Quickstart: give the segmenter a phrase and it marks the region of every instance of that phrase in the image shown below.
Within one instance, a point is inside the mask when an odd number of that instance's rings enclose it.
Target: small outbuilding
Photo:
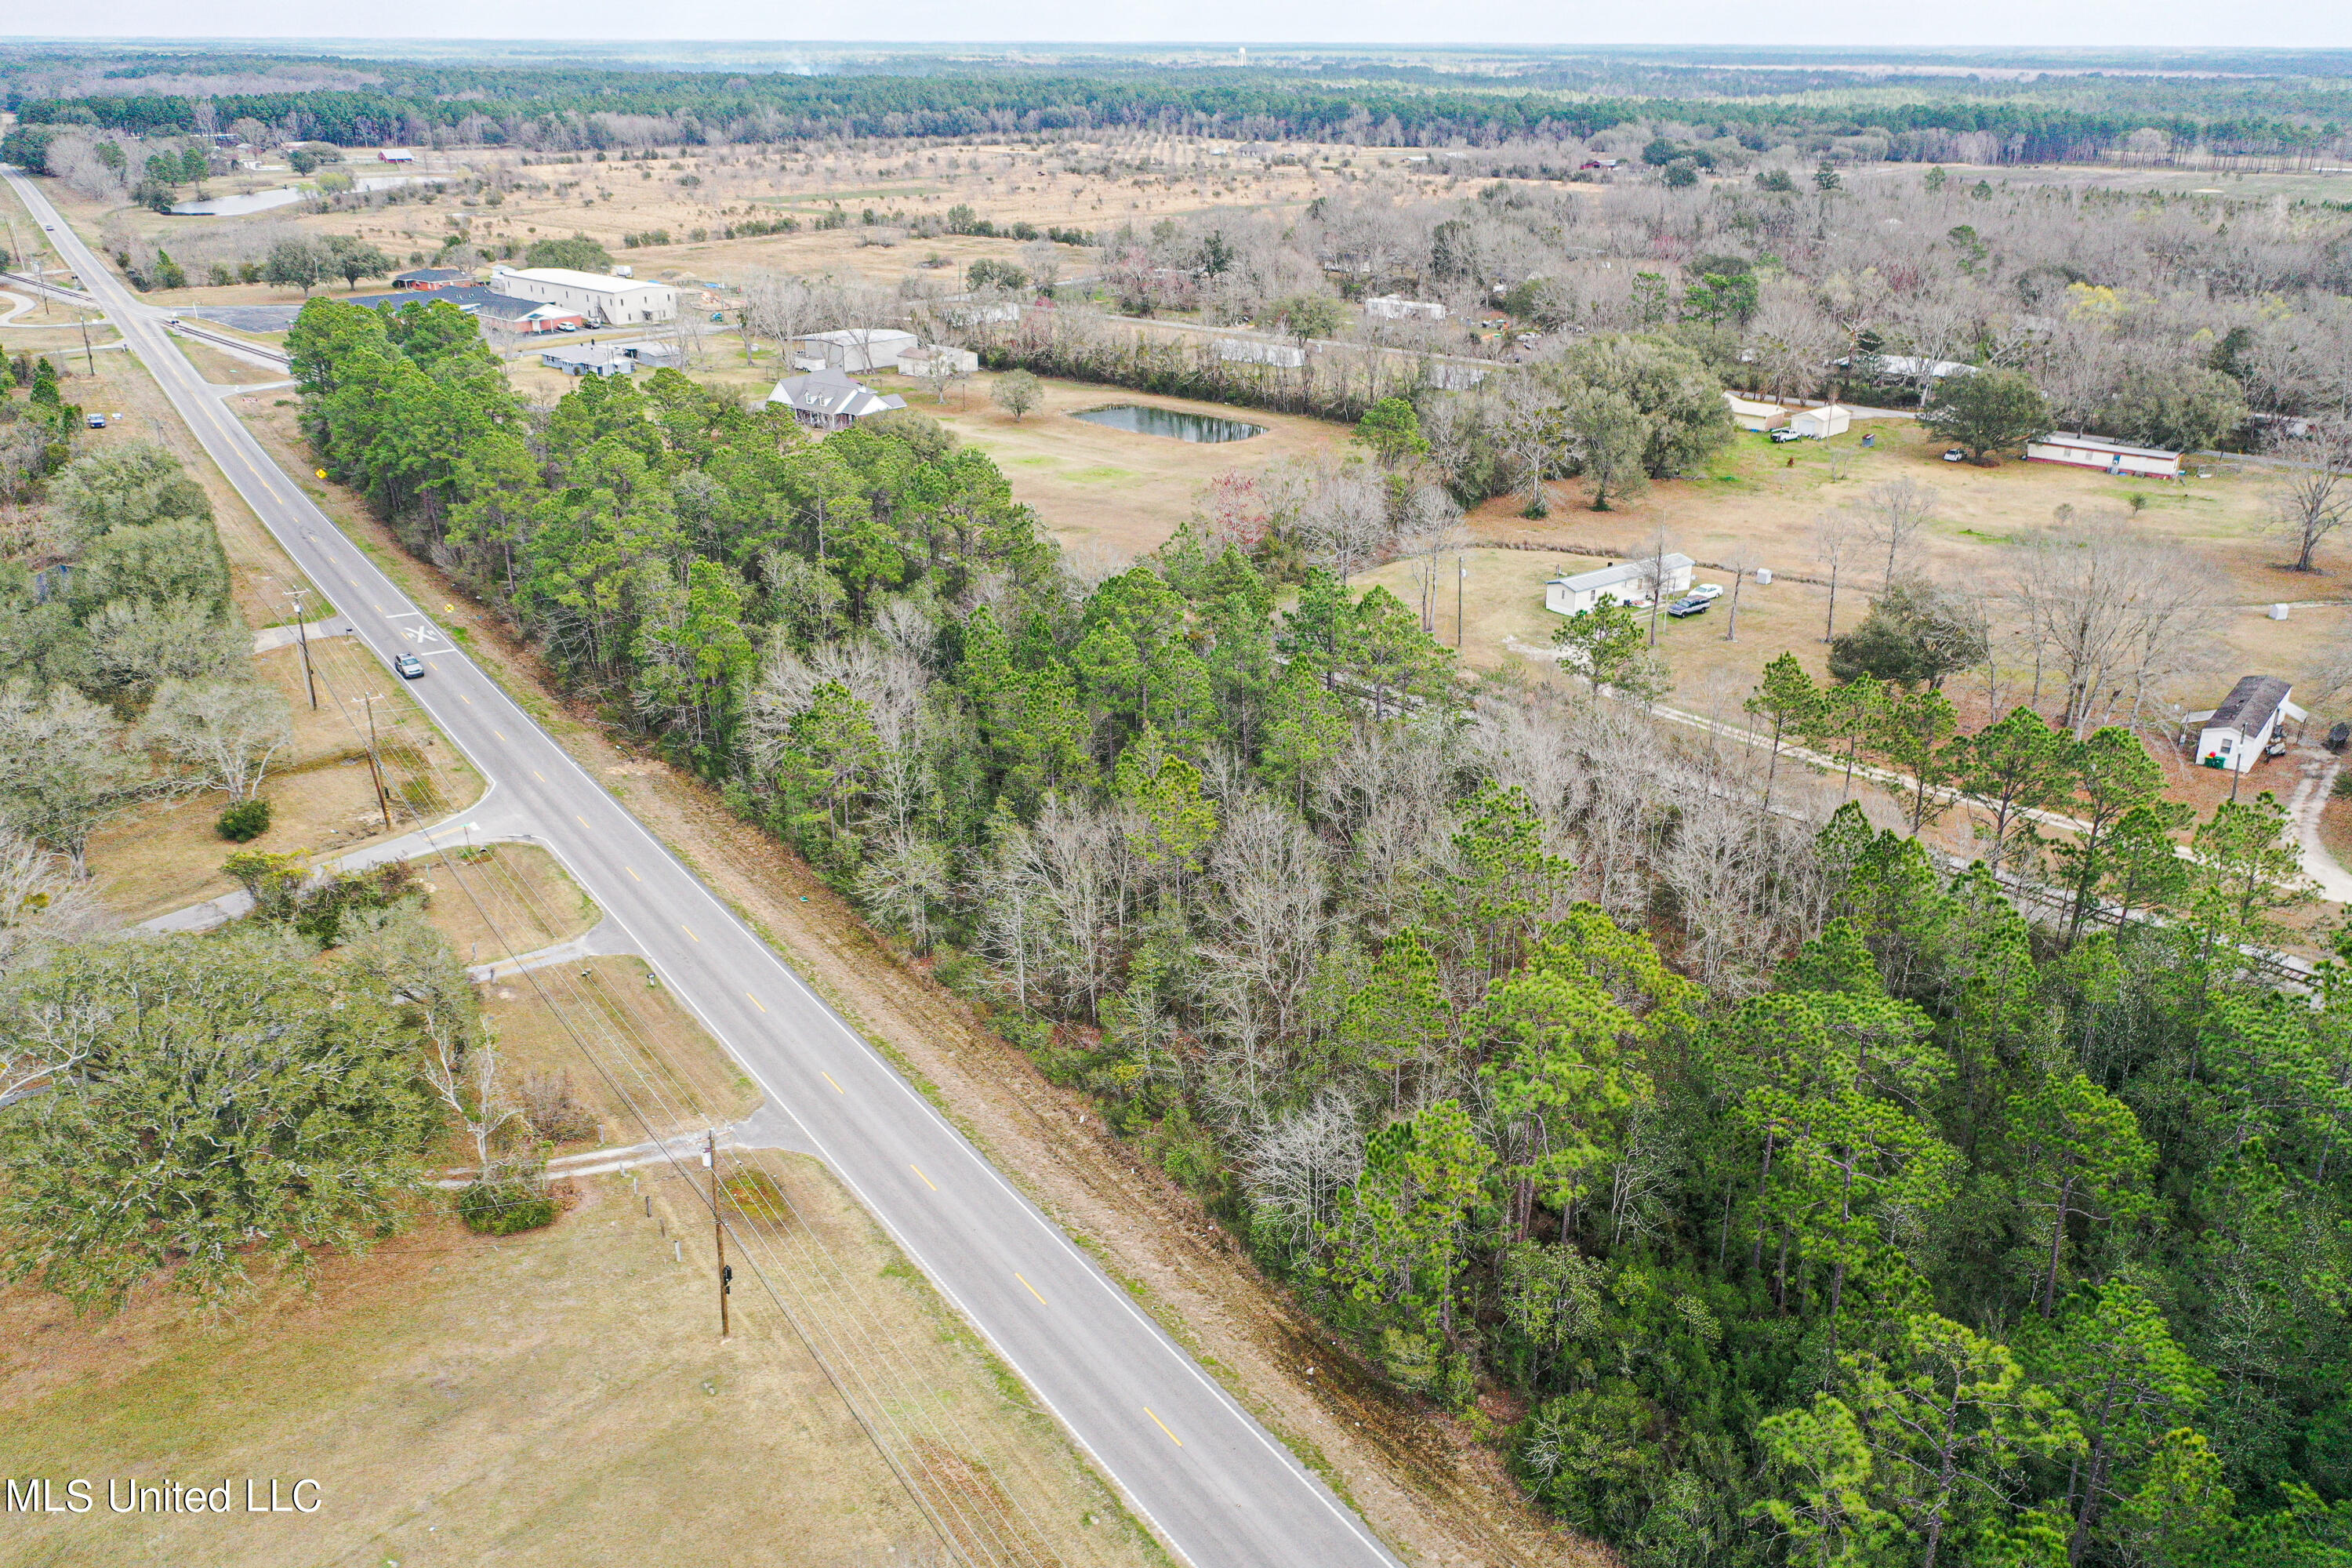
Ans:
[[[1671,552],[1659,558],[1649,557],[1552,579],[1546,585],[1546,609],[1557,614],[1571,616],[1595,608],[1605,599],[1633,606],[1649,604],[1654,590],[1668,599],[1681,596],[1690,586],[1695,562],[1685,554]]]
[[[979,366],[978,354],[972,351],[947,344],[919,343],[903,351],[898,357],[898,368],[902,374],[921,377],[930,373],[936,363],[948,366],[946,374],[956,375],[971,375],[977,373]]]
[[[2137,447],[2080,433],[2053,432],[2026,445],[2027,460],[2044,461],[2103,470],[2112,476],[2179,479],[2181,475],[2181,453],[2158,448]]]
[[[1840,405],[1831,404],[1817,407],[1800,410],[1790,416],[1787,427],[1801,437],[1824,439],[1845,433],[1850,427],[1852,417],[1851,410]]]
[[[1790,422],[1790,411],[1778,404],[1746,398],[1727,391],[1722,395],[1735,426],[1743,430],[1760,433],[1783,426]]]
[[[2200,766],[2250,773],[2274,742],[2283,741],[2286,725],[2301,726],[2307,719],[2306,712],[2291,702],[2292,684],[2282,678],[2249,675],[2240,680],[2217,710],[2185,716],[2184,726],[2197,729],[2196,760]]]

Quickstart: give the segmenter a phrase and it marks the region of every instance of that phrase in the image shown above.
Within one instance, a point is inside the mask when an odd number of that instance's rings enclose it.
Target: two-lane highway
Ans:
[[[1394,1564],[1360,1522],[1237,1405],[1054,1224],[1024,1199],[928,1102],[802,983],[793,971],[414,605],[276,464],[168,341],[157,310],[141,304],[57,215],[35,184],[12,169],[5,175],[226,476],[306,574],[325,589],[379,659],[404,650],[425,656],[431,671],[411,689],[437,724],[492,781],[506,815],[520,813],[773,1100],[799,1121],[823,1156],[1179,1552],[1197,1568]]]

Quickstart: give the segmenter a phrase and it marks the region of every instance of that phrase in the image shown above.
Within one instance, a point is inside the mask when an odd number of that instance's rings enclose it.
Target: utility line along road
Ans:
[[[5,177],[147,366],[208,453],[301,568],[331,596],[362,641],[382,659],[411,651],[430,666],[411,692],[492,784],[503,819],[520,818],[564,863],[777,1105],[790,1110],[826,1161],[1059,1418],[1139,1510],[1195,1568],[1395,1564],[1365,1528],[877,1055],[804,985],[795,973],[410,602],[272,460],[169,342],[157,310],[137,302],[18,170]]]

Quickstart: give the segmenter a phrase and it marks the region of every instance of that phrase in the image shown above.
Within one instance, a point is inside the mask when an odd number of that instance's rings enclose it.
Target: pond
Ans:
[[[1219,443],[1244,440],[1265,434],[1267,427],[1242,421],[1144,405],[1118,405],[1076,412],[1070,416],[1079,420],[1132,433],[1169,437],[1192,443]]]

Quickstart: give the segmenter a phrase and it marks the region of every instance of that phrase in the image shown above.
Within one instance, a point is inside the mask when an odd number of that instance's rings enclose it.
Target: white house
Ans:
[[[1546,607],[1554,613],[1570,616],[1593,609],[1605,598],[1633,606],[1648,605],[1653,587],[1652,576],[1654,566],[1661,573],[1656,587],[1667,598],[1680,597],[1689,587],[1695,562],[1681,552],[1669,552],[1659,558],[1647,558],[1553,579],[1546,584]]]
[[[2053,432],[2026,445],[2026,458],[2105,470],[2112,476],[2180,478],[2180,453],[2158,448],[2136,447],[2079,433]]]
[[[1789,423],[1790,411],[1779,405],[1743,397],[1727,391],[1722,394],[1734,424],[1742,430],[1763,433]]]
[[[1787,426],[1791,431],[1803,437],[1823,439],[1846,432],[1851,425],[1851,411],[1843,405],[1832,404],[1817,407],[1800,410],[1790,416]]]
[[[636,360],[613,346],[593,342],[566,344],[541,351],[540,357],[543,366],[574,376],[593,375],[601,376],[629,375],[636,368]]]
[[[1261,342],[1256,340],[1222,338],[1215,340],[1214,346],[1219,360],[1230,363],[1267,364],[1286,368],[1299,368],[1305,364],[1305,351],[1298,345]]]
[[[830,367],[852,373],[899,369],[901,354],[920,345],[916,333],[900,329],[877,328],[855,328],[804,334],[788,341],[786,347],[793,364],[803,370],[813,371]]]
[[[1443,321],[1449,312],[1444,303],[1412,300],[1391,294],[1367,299],[1363,305],[1364,314],[1372,319],[1388,321],[1409,320]]]
[[[907,406],[902,396],[877,394],[836,367],[826,367],[780,381],[765,402],[788,407],[797,422],[806,427],[829,432],[848,429],[860,418]]]
[[[2299,725],[2306,721],[2307,712],[2290,702],[2291,683],[2282,678],[2249,675],[2239,681],[2218,710],[2186,716],[2185,724],[2200,727],[2196,755],[2199,765],[2244,773],[2252,771],[2281,729],[2283,720]]]
[[[489,285],[498,293],[570,308],[593,322],[609,325],[669,321],[676,318],[678,300],[677,289],[667,284],[609,274],[596,274],[560,268],[518,269],[494,267]]]

